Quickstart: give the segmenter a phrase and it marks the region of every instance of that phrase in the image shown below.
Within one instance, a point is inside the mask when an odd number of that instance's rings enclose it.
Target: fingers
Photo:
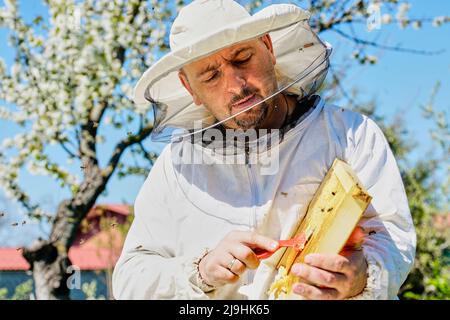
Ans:
[[[304,264],[295,264],[291,269],[293,274],[308,283],[299,283],[298,289],[294,292],[311,299],[339,299],[353,296],[361,292],[366,285],[367,275],[367,265],[362,251],[354,251],[349,258],[343,257],[339,255],[323,254],[310,254],[306,256]],[[299,292],[302,288],[303,293]]]
[[[326,254],[310,254],[305,257],[305,263],[311,266],[334,272],[342,273],[346,273],[350,271],[351,265],[349,259],[340,255]]]
[[[246,268],[255,269],[258,267],[260,262],[253,250],[256,248],[261,248],[266,250],[273,251],[278,247],[278,242],[254,232],[234,231],[228,234],[225,238],[220,241],[216,248],[203,257],[199,264],[199,270],[202,277],[207,283],[213,285],[224,284],[237,281],[240,275],[244,273]]]
[[[200,261],[199,268],[200,273],[203,279],[209,284],[215,286],[236,282],[239,278],[238,274],[243,272],[242,269],[245,271],[245,266],[241,262],[236,259],[231,267],[231,270],[228,269],[230,262],[235,259],[231,254],[219,254],[215,251],[211,251],[210,254],[206,255],[205,258]]]
[[[253,250],[246,246],[241,244],[232,247],[231,250],[231,254],[245,264],[245,266],[251,269],[255,269],[258,267],[260,262]]]
[[[239,280],[239,276],[235,274],[226,268],[224,267],[219,267],[213,272],[213,276],[215,279],[216,284],[223,285],[229,283],[233,283]]]
[[[332,300],[337,299],[339,298],[339,294],[337,290],[328,288],[318,288],[314,286],[308,284],[302,283],[298,283],[293,286],[293,289],[294,293],[298,294],[307,299],[316,300]]]
[[[246,265],[238,258],[230,254],[228,254],[222,261],[221,266],[227,269],[233,273],[234,274],[239,276],[240,275],[245,272],[246,268]]]
[[[338,289],[342,287],[345,282],[346,277],[342,274],[331,272],[314,267],[304,264],[294,264],[292,268],[292,273],[301,278],[305,280],[309,283],[319,286]]]
[[[245,264],[241,262],[238,258],[229,270],[234,274],[239,276],[245,272],[246,268]]]
[[[270,251],[274,251],[278,246],[278,242],[254,232],[239,231],[235,231],[230,233],[228,238],[230,246],[229,247],[230,253],[244,263],[248,268],[252,269],[256,269],[259,265],[260,262],[255,253],[253,249],[257,248]]]
[[[274,251],[278,246],[278,242],[272,239],[259,234],[254,232],[240,232],[239,237],[240,242],[244,243],[252,248],[261,248],[270,251]]]

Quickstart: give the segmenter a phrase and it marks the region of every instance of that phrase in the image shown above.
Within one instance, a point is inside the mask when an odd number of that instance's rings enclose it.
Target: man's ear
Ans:
[[[276,63],[276,58],[274,54],[272,41],[270,36],[271,35],[267,34],[263,36],[262,35],[261,39],[266,47],[269,51],[271,56],[271,59],[274,66]]]
[[[187,76],[183,70],[182,69],[178,71],[178,76],[182,84],[190,94],[192,96],[193,100],[196,105],[201,105],[202,103],[198,97],[194,92],[191,87],[188,79]]]

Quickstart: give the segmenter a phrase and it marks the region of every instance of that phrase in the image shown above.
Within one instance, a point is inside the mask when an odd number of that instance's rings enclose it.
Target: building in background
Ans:
[[[132,219],[132,207],[128,205],[113,204],[95,205],[81,224],[75,240],[69,251],[69,257],[72,263],[72,268],[67,272],[72,275],[70,283],[73,287],[70,295],[72,299],[85,299],[94,296],[112,299],[111,278],[114,266],[120,255],[126,234]],[[23,257],[20,248],[0,248],[0,290],[4,288],[8,289],[8,299],[12,296],[17,286],[24,283],[32,278],[29,264]],[[79,273],[75,274],[78,269]],[[78,279],[74,278],[79,275]]]

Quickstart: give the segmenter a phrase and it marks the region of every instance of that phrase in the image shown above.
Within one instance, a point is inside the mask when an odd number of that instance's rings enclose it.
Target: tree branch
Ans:
[[[106,179],[110,177],[114,171],[124,151],[130,146],[141,142],[150,135],[153,129],[153,125],[149,124],[141,130],[137,134],[128,136],[128,137],[120,141],[116,146],[113,152],[106,168],[102,170],[102,176],[106,178]]]
[[[107,101],[104,101],[99,103],[92,109],[90,113],[89,120],[94,124],[99,123],[105,111],[109,105]],[[126,48],[122,46],[119,46],[114,49],[112,54],[115,58],[119,60],[121,65],[123,65],[125,58]],[[134,21],[139,12],[139,9],[143,1],[144,0],[140,0],[134,4],[130,12],[128,24],[133,24]]]
[[[60,146],[62,147],[64,151],[66,151],[67,154],[72,158],[77,158],[77,155],[70,150],[68,148],[63,141],[59,141]]]
[[[348,100],[352,106],[356,106],[358,105],[354,100],[347,92],[342,85],[341,81],[340,80],[332,68],[330,66],[330,72],[332,76],[333,80],[336,84],[339,89],[339,90],[344,97],[344,98]]]
[[[155,155],[150,154],[145,148],[141,140],[138,144],[144,155],[145,159],[147,159],[150,163],[151,166],[153,166],[154,162]]]
[[[392,46],[388,46],[380,44],[376,42],[369,41],[352,36],[346,33],[341,30],[334,28],[330,28],[330,29],[338,34],[343,37],[356,43],[357,44],[366,45],[382,49],[393,51],[409,53],[421,55],[437,55],[442,53],[446,51],[443,49],[436,51],[429,51],[412,49]]]

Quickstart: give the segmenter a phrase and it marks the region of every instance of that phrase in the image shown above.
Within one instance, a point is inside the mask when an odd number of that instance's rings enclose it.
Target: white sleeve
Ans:
[[[174,200],[175,190],[171,189],[175,184],[169,175],[167,155],[164,151],[155,163],[147,179],[141,189],[135,201],[134,212],[135,217],[126,238],[122,252],[113,272],[112,286],[115,299],[205,299],[209,297],[195,284],[196,268],[193,262],[199,256],[189,257],[175,254],[175,244],[177,240],[177,230],[179,226],[170,205]],[[165,152],[170,152],[170,148],[166,148]]]
[[[368,264],[368,276],[366,288],[363,292],[352,298],[359,299],[396,299],[400,287],[405,280],[414,262],[416,242],[416,235],[403,184],[397,164],[386,139],[380,128],[370,119],[363,117],[362,123],[354,128],[353,141],[349,142],[350,147],[346,155],[347,161],[355,171],[363,184],[373,198],[371,204],[365,212],[359,224],[364,228],[366,235],[363,246],[363,252]]]

